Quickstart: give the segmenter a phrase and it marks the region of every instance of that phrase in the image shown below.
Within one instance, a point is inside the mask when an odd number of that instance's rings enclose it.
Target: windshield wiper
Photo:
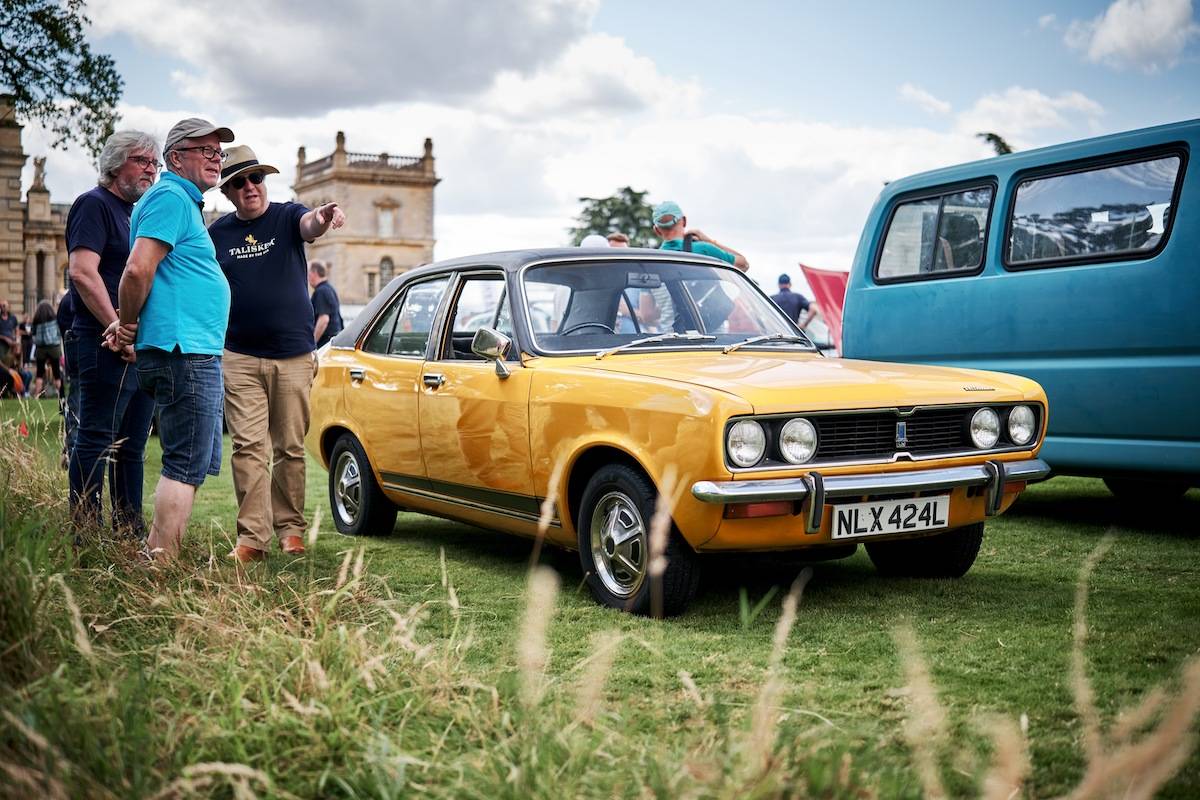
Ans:
[[[670,332],[635,340],[628,343],[604,350],[596,352],[597,361],[609,355],[634,347],[642,345],[675,340],[686,340],[690,341],[707,340],[715,340],[717,336],[701,334],[695,331],[689,331],[685,333]]]
[[[804,336],[800,335],[777,333],[755,336],[733,344],[725,346],[722,350],[723,354],[728,354],[748,345],[764,342],[773,341],[778,341],[805,344],[815,349],[816,347],[811,340]]]

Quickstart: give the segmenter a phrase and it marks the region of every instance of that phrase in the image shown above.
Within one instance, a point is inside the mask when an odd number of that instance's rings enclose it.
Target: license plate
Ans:
[[[948,527],[949,495],[942,495],[906,500],[868,502],[833,506],[832,539],[845,539],[931,530]]]

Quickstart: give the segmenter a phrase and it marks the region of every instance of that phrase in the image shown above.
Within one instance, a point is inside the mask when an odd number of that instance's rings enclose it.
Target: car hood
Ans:
[[[936,404],[983,403],[1034,399],[1041,395],[1036,383],[1018,376],[972,369],[828,358],[809,353],[771,354],[742,351],[726,354],[714,350],[701,353],[669,353],[629,356],[614,355],[585,365],[585,369],[667,380],[710,388],[743,398],[754,407],[754,413],[774,413],[799,410],[849,409]]]

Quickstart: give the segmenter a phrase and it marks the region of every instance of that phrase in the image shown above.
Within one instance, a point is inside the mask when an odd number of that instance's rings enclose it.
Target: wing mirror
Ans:
[[[495,362],[495,370],[498,377],[504,379],[509,377],[510,371],[504,361],[512,347],[512,340],[508,337],[493,329],[484,327],[476,331],[472,339],[471,348],[473,353],[487,360]]]

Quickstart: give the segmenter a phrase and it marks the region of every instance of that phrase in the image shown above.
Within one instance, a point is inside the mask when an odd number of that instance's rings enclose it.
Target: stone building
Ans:
[[[57,300],[65,291],[67,260],[65,237],[65,223],[70,204],[51,204],[49,191],[45,187],[45,157],[35,158],[35,176],[24,201],[21,196],[21,172],[27,158],[21,142],[22,127],[15,119],[12,95],[0,94],[0,296],[8,300],[12,313],[21,316],[32,313],[40,299]]]
[[[311,208],[327,202],[338,202],[348,220],[341,229],[331,231],[307,248],[309,261],[320,260],[332,264],[330,279],[343,303],[364,304],[395,275],[432,260],[434,243],[434,188],[440,180],[436,175],[431,140],[426,138],[422,157],[347,152],[344,133],[337,132],[335,151],[319,160],[307,161],[305,147],[299,147],[293,188],[297,201]]]

